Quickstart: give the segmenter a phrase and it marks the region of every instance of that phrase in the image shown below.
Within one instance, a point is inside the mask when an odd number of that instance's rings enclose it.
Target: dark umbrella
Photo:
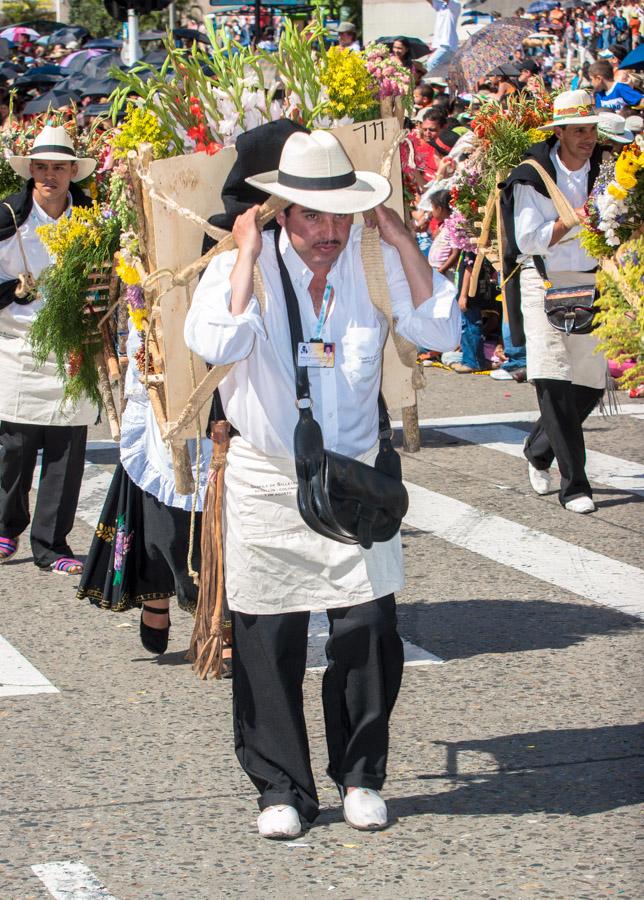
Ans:
[[[160,68],[163,64],[167,56],[167,52],[164,48],[160,50],[155,50],[148,53],[143,56],[142,61],[156,68]]]
[[[89,60],[95,57],[106,55],[111,55],[106,51],[102,51],[98,49],[92,49],[88,50],[81,50],[75,51],[61,61],[61,67],[65,69],[70,73],[84,70]]]
[[[37,69],[32,69],[25,73],[20,75],[14,80],[13,85],[15,87],[29,88],[39,85],[52,85],[56,84],[62,80],[62,75],[43,72]]]
[[[10,42],[3,38],[0,38],[0,58],[7,59],[11,55],[11,51]]]
[[[23,71],[23,67],[11,61],[3,61],[0,65],[0,78],[9,79],[14,79],[17,75]]]
[[[95,49],[116,50],[120,50],[122,46],[122,42],[113,38],[101,38],[99,39],[94,39],[87,42],[83,45],[83,49]]]
[[[104,96],[109,97],[119,84],[115,79],[108,78],[97,78],[85,79],[77,88],[80,94],[81,98],[86,97],[100,97]]]
[[[103,78],[107,77],[110,69],[114,67],[124,70],[128,68],[122,61],[120,54],[110,52],[110,53],[91,59],[83,69],[83,73],[86,77],[99,78]]]
[[[632,69],[641,71],[644,70],[644,44],[640,44],[626,56],[619,66],[619,69]]]
[[[206,34],[195,29],[181,28],[175,28],[172,33],[175,39],[183,40],[192,42],[193,41],[209,44],[210,40]]]
[[[532,32],[532,25],[530,21],[517,18],[501,18],[485,26],[469,38],[457,51],[448,66],[448,78],[452,86],[459,91],[474,91],[480,81],[495,67],[507,64],[512,54],[521,48],[522,40]]]
[[[68,27],[66,23],[43,19],[36,19],[28,21],[17,23],[17,27],[29,27],[36,31],[41,35],[50,34],[58,30]]]
[[[89,35],[89,31],[82,26],[76,25],[67,25],[57,30],[50,34],[48,44],[55,44],[59,43],[65,45],[73,41],[79,42],[85,37]]]
[[[381,37],[376,40],[376,43],[381,43],[391,47],[395,41],[401,39],[403,36],[408,43],[409,41],[410,47],[411,58],[414,59],[427,55],[430,51],[429,46],[421,40],[417,38],[407,36],[397,35],[393,36]]]
[[[23,115],[35,115],[46,112],[50,109],[60,109],[71,105],[78,102],[79,96],[77,92],[71,92],[67,89],[59,90],[53,89],[39,97],[26,103],[23,111]]]

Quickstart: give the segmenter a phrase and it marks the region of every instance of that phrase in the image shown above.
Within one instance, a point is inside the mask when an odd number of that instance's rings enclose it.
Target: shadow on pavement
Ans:
[[[643,627],[636,618],[602,606],[537,600],[472,599],[459,601],[398,603],[397,608],[399,629],[402,636],[444,659],[462,659],[488,653],[510,653],[546,649],[562,649],[581,642],[590,636],[610,634]]]
[[[644,726],[637,724],[531,732],[477,740],[436,742],[446,749],[446,767],[443,773],[418,775],[419,779],[436,781],[439,791],[445,781],[448,789],[441,792],[389,799],[388,804],[392,815],[403,817],[417,815],[487,815],[541,813],[561,815],[584,816],[639,803],[644,797],[643,760]],[[482,762],[481,753],[489,758]]]

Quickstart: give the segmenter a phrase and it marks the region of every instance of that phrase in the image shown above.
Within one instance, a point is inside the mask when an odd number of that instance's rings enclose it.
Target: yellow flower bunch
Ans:
[[[137,331],[144,331],[144,325],[147,321],[147,311],[145,307],[141,308],[134,308],[128,303],[128,309],[129,315]]]
[[[632,190],[637,185],[637,174],[640,168],[644,167],[644,159],[641,154],[637,154],[631,149],[625,149],[621,153],[616,162],[615,167],[615,179],[620,186],[628,191]]]
[[[326,111],[334,118],[349,116],[355,119],[360,117],[371,109],[376,101],[377,87],[361,56],[353,51],[335,46],[329,49],[326,58],[326,66],[320,76],[320,80],[326,89],[329,96],[329,103]]]
[[[125,157],[130,150],[135,150],[143,143],[151,143],[153,150],[153,155],[155,159],[166,157],[168,152],[171,135],[164,129],[156,115],[151,111],[132,104],[128,104],[125,117],[122,126],[116,133],[112,141],[112,150],[115,158]]]
[[[119,254],[119,261],[116,269],[116,273],[123,282],[127,285],[136,285],[140,283],[140,278],[136,268],[127,262],[123,255]]]
[[[101,241],[101,234],[104,224],[104,220],[98,203],[94,202],[92,207],[85,207],[73,206],[69,217],[61,216],[56,222],[49,225],[39,226],[36,231],[49,253],[59,259],[63,256],[74,246],[75,252],[92,247],[98,247]]]
[[[644,156],[636,150],[632,148],[625,148],[620,154],[615,164],[615,178],[608,186],[607,191],[614,198],[618,200],[626,200],[629,194],[637,185],[637,176],[639,171],[644,168]]]

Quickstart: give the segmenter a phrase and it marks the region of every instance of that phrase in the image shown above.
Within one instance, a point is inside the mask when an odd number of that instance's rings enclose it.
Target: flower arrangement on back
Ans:
[[[592,193],[586,204],[587,218],[581,239],[582,246],[592,255],[598,258],[611,257],[618,247],[630,239],[644,221],[644,138],[639,135],[634,143],[624,148],[616,160],[609,160],[603,163]]]

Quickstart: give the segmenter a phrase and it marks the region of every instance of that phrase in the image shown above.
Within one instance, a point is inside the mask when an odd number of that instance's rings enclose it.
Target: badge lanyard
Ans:
[[[321,308],[316,327],[315,334],[312,340],[317,342],[321,341],[321,337],[326,318],[328,308],[332,290],[332,286],[327,281],[325,288]]]

